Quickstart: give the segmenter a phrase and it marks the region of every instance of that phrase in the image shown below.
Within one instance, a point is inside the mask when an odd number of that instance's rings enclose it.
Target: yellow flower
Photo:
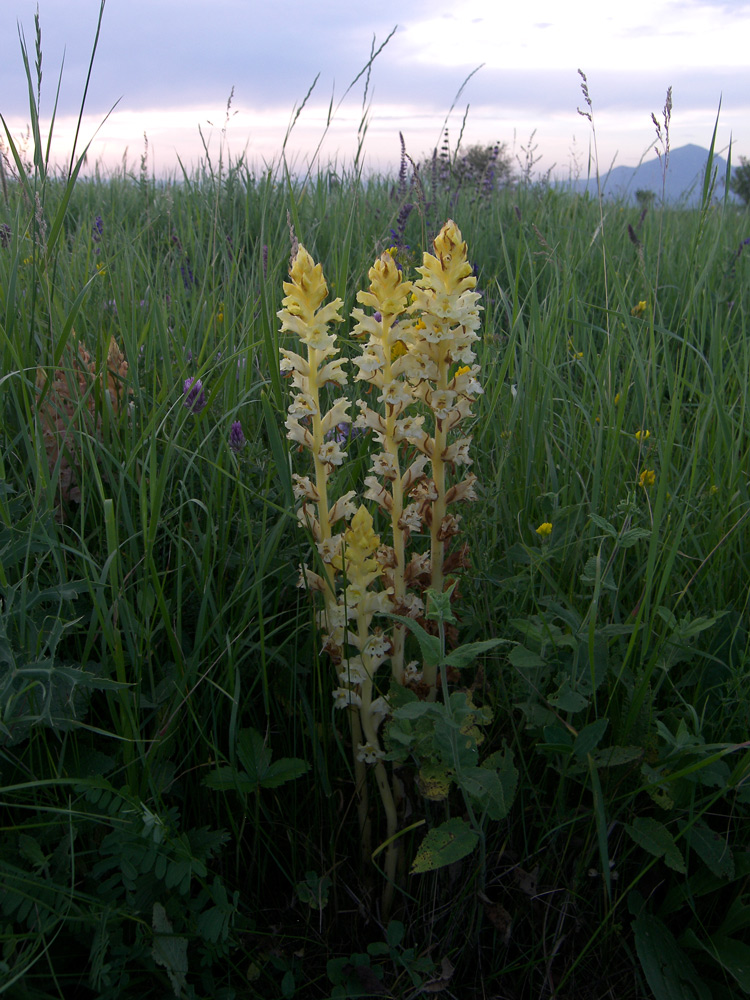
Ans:
[[[540,537],[544,538],[550,536],[552,532],[553,528],[552,524],[549,522],[544,522],[536,528],[536,532]]]
[[[643,315],[646,311],[648,307],[647,302],[641,299],[631,310],[631,315],[635,317],[639,317]]]
[[[575,359],[583,359],[583,351],[576,351],[573,342],[569,336],[568,341],[568,347],[572,354]]]
[[[615,394],[614,399],[614,404],[616,407],[619,403],[621,397],[619,392]]]
[[[718,492],[719,488],[717,485],[713,484],[709,489],[709,493],[710,495],[714,495]]]
[[[396,340],[391,347],[391,354],[390,359],[393,363],[397,358],[406,354],[408,349],[405,343],[401,340]]]
[[[368,290],[358,292],[357,301],[378,311],[385,317],[391,318],[398,315],[406,309],[408,298],[412,290],[411,282],[405,281],[394,260],[392,254],[388,251],[382,255],[369,270],[368,275],[371,283]]]
[[[639,430],[635,433],[635,437],[636,441],[640,442],[645,441],[650,437],[650,431],[646,429],[647,430]]]
[[[328,294],[328,288],[320,263],[316,264],[301,244],[290,269],[290,281],[282,284],[286,294],[281,304],[285,307],[276,314],[281,320],[281,332],[293,332],[310,348],[322,352],[324,358],[336,353],[335,336],[327,330],[331,323],[343,322],[339,312],[343,304],[339,297],[324,306],[323,303]]]
[[[216,316],[216,324],[222,324],[224,320],[224,306],[223,302],[219,304]]]
[[[655,483],[656,479],[655,470],[644,469],[641,473],[639,479],[639,485],[645,489],[652,487]]]

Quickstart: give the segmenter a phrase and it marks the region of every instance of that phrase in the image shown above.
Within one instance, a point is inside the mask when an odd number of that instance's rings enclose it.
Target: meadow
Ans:
[[[32,101],[32,140],[26,154],[7,136],[0,202],[0,943],[0,992],[14,998],[279,998],[416,997],[725,1000],[750,993],[750,700],[750,392],[750,217],[713,186],[710,155],[700,208],[637,206],[582,196],[527,177],[501,189],[452,173],[450,150],[429,170],[404,160],[400,177],[370,177],[335,164],[295,177],[280,163],[262,172],[222,154],[165,183],[141,169],[85,176],[48,167]],[[288,304],[298,240],[341,302],[335,349],[347,366],[363,351],[352,310],[365,304],[367,330],[385,327],[366,296],[377,260],[393,282],[414,281],[447,220],[458,225],[471,264],[460,287],[479,292],[472,360],[449,373],[454,389],[470,364],[480,386],[461,416],[476,479],[449,547],[444,581],[407,615],[376,618],[386,658],[402,643],[413,666],[397,683],[370,670],[382,706],[381,750],[358,760],[353,680],[341,700],[334,644],[322,636],[321,595],[300,584],[299,566],[348,572],[341,554],[328,562],[298,519],[299,477],[311,473],[303,432],[314,425],[291,396],[313,369],[288,359],[298,349]],[[378,433],[331,419],[319,433],[339,432],[347,454],[324,469],[328,495],[368,505],[364,486]],[[350,375],[347,385],[328,377],[321,395],[375,406],[373,386]],[[418,287],[399,322],[429,323],[429,305]],[[430,516],[413,526],[407,541],[430,552]],[[370,487],[368,508],[381,535],[390,529]],[[415,400],[429,418],[432,390]]]

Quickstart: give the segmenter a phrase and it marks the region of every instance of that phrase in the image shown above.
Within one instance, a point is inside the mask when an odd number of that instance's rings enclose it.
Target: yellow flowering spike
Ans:
[[[646,311],[648,307],[646,300],[640,300],[631,310],[631,315],[635,317],[639,317],[643,315]]]
[[[420,352],[430,354],[430,345],[435,345],[435,358],[440,357],[440,363],[450,359],[442,354],[440,345],[447,349],[451,361],[471,362],[474,356],[470,345],[478,339],[474,332],[480,326],[478,301],[481,295],[474,291],[476,280],[467,257],[467,248],[455,223],[450,219],[443,227],[434,242],[435,255],[423,253],[423,266],[417,269],[422,276],[416,283],[412,309],[424,326],[414,326],[425,346],[423,350],[417,345]]]
[[[654,486],[656,479],[655,470],[644,469],[641,473],[639,479],[639,485],[645,489],[647,489]]]
[[[635,433],[635,437],[636,441],[640,442],[645,441],[650,437],[650,432],[647,428],[646,430],[639,430]]]
[[[348,558],[361,560],[366,558],[376,551],[380,543],[380,536],[374,532],[372,516],[366,507],[361,504],[352,518],[345,537]]]
[[[476,278],[473,274],[472,267],[467,258],[467,246],[458,227],[453,220],[447,220],[433,244],[437,256],[425,253],[423,257],[423,267],[418,269],[425,278],[433,274],[439,276],[447,292],[461,292],[473,289],[476,285]]]
[[[403,280],[402,273],[398,268],[392,256],[388,253],[383,253],[370,269],[368,275],[371,284],[368,291],[360,291],[357,295],[357,300],[361,305],[369,306],[379,312],[384,316],[392,317],[398,315],[406,309],[408,297],[412,290],[411,282]]]
[[[545,538],[551,535],[553,528],[552,524],[549,522],[543,522],[535,529],[537,534],[541,537]]]
[[[309,253],[300,245],[289,273],[291,281],[282,283],[286,296],[282,301],[284,308],[277,313],[282,322],[281,332],[294,332],[309,347],[323,352],[324,357],[334,353],[335,336],[328,332],[329,323],[342,322],[340,311],[343,304],[341,299],[337,298],[323,307],[322,303],[328,294],[328,287],[320,264],[315,264]]]

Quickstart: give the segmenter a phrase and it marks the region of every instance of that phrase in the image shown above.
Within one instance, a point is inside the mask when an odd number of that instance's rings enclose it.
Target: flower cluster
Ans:
[[[183,405],[193,413],[197,415],[206,407],[207,401],[203,387],[202,380],[196,377],[190,377],[184,381],[183,388],[184,399]]]
[[[379,693],[378,672],[388,662],[393,682],[416,686],[427,699],[437,697],[436,664],[404,664],[405,631],[401,624],[386,629],[382,615],[410,616],[427,626],[423,593],[429,586],[442,593],[449,584],[448,575],[466,563],[466,546],[450,553],[451,540],[458,534],[460,518],[452,505],[475,498],[475,475],[462,471],[471,464],[469,436],[462,429],[481,390],[474,349],[480,322],[476,282],[458,226],[449,220],[434,241],[434,254],[424,253],[417,281],[408,281],[394,254],[385,251],[368,271],[369,287],[357,295],[352,336],[363,343],[354,359],[355,381],[369,384],[352,425],[347,398],[338,394],[348,381],[331,326],[342,322],[340,298],[324,305],[328,291],[321,267],[300,244],[294,250],[280,318],[282,332],[297,335],[306,355],[281,347],[280,371],[291,379],[292,393],[285,424],[289,441],[312,457],[313,475],[292,474],[299,520],[311,533],[319,558],[318,571],[304,566],[300,582],[323,595],[324,606],[318,617],[324,646],[338,673],[333,706],[348,711],[364,845],[368,820],[364,767],[372,765],[387,821],[386,875],[392,885],[396,864],[396,807],[377,730],[389,711],[387,696]],[[328,498],[331,476],[348,459],[345,447],[356,433],[369,433],[373,444],[363,498],[371,507],[354,504],[355,490],[349,490],[333,502]],[[375,530],[372,510],[385,526],[385,542]],[[418,541],[428,534],[429,549]],[[342,520],[344,530],[332,530]]]
[[[452,505],[475,499],[475,475],[460,472],[470,465],[470,437],[460,433],[481,390],[474,349],[480,322],[476,281],[459,228],[450,220],[434,241],[434,254],[424,253],[418,281],[409,281],[388,252],[382,254],[369,271],[369,288],[358,293],[352,335],[363,342],[360,354],[354,357],[355,380],[369,383],[367,398],[358,401],[359,412],[350,430],[347,399],[339,396],[326,411],[320,396],[324,385],[346,386],[345,359],[339,357],[331,324],[341,322],[339,298],[325,306],[327,287],[321,269],[302,246],[296,248],[281,312],[282,332],[294,332],[307,349],[306,357],[282,347],[281,371],[291,377],[293,393],[285,423],[288,439],[312,454],[315,477],[294,474],[295,494],[300,503],[299,521],[310,530],[322,563],[322,574],[306,568],[302,577],[309,587],[326,595],[321,621],[325,648],[336,664],[358,662],[362,654],[345,622],[358,606],[343,540],[345,533],[333,534],[331,525],[354,514],[353,490],[330,505],[328,498],[329,476],[347,459],[344,447],[355,433],[369,431],[376,446],[370,456],[369,474],[364,478],[364,500],[376,503],[389,525],[388,540],[375,548],[372,580],[380,588],[369,599],[373,608],[423,620],[425,589],[445,589],[446,575],[465,564],[465,548],[449,554],[450,541],[458,534],[460,518]],[[404,627],[393,628],[389,648],[393,680],[404,684]],[[414,538],[429,532],[429,550],[406,552]],[[422,679],[429,696],[434,697],[436,677],[427,669]],[[345,578],[343,606],[336,588],[337,573]],[[356,703],[338,690],[335,696],[337,705]],[[356,683],[347,689],[359,698]]]

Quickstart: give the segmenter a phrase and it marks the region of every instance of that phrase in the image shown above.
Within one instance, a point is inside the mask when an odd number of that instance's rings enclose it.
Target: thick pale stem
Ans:
[[[442,456],[447,444],[447,434],[440,421],[435,419],[434,449],[431,459],[432,478],[437,496],[431,506],[431,588],[441,594],[444,588],[444,577],[443,566],[445,547],[444,541],[439,537],[446,512],[446,468]],[[425,664],[423,668],[423,679],[429,690],[428,699],[434,702],[437,692],[437,666]],[[442,344],[439,352],[437,389],[445,389],[448,384],[448,367],[445,348]]]
[[[393,599],[396,606],[402,605],[405,594],[405,543],[404,530],[398,525],[403,513],[404,503],[398,445],[395,439],[396,416],[394,407],[386,406],[385,450],[393,459],[396,476],[391,485],[392,504],[391,515],[391,529],[395,563],[393,574]],[[393,630],[391,659],[392,677],[399,683],[403,683],[404,671],[403,667],[405,636],[405,628],[400,625],[395,625]],[[384,384],[388,385],[392,380],[391,363],[392,341],[392,325],[393,317],[384,315],[382,319],[384,362]]]
[[[390,842],[386,849],[385,866],[386,884],[383,895],[383,904],[384,920],[391,905],[398,858],[398,845],[394,839],[397,829],[397,809],[385,766],[382,761],[377,761],[374,767],[376,780],[386,817],[386,839]],[[375,751],[380,751],[380,745],[371,709],[373,686],[370,658],[365,654],[363,660],[367,675],[361,686],[361,701],[360,716],[363,735],[367,744]],[[366,613],[360,612],[358,616],[358,630],[361,647],[367,639],[369,624]]]

